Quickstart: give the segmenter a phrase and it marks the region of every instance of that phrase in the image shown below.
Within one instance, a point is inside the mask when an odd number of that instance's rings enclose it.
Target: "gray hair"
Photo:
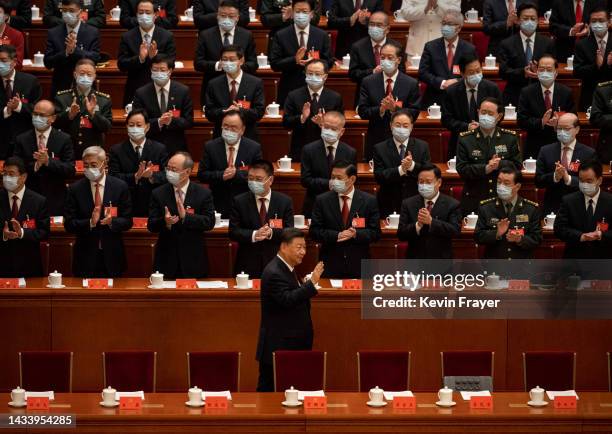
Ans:
[[[464,16],[459,9],[450,9],[445,12],[443,19],[445,19],[448,17],[452,18],[453,22],[457,25],[463,26],[464,22]]]
[[[194,166],[194,162],[192,156],[187,152],[183,151],[179,151],[172,155],[174,156],[178,155],[182,155],[184,157],[183,168],[184,169],[192,169]]]
[[[89,146],[83,151],[82,158],[83,159],[88,156],[94,156],[100,161],[106,161],[106,153],[104,149],[102,147],[98,146]]]

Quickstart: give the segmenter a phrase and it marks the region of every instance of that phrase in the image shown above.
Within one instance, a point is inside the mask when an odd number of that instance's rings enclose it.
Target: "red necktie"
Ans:
[[[387,95],[391,95],[393,90],[393,80],[389,78],[386,80],[387,84],[386,89],[386,93]]]
[[[230,98],[232,103],[236,100],[237,92],[236,84],[238,83],[234,80],[232,80],[231,83]]]
[[[261,205],[260,206],[259,213],[261,226],[264,226],[266,222],[267,214],[265,203],[266,198],[260,198]]]
[[[582,0],[577,0],[575,12],[576,22],[576,24],[581,23],[582,23],[583,19],[583,15]]]
[[[427,207],[426,207],[428,212],[432,212],[431,211],[433,207],[433,201],[429,200],[428,202],[427,200]]]
[[[548,110],[552,108],[552,103],[550,93],[552,92],[549,90],[545,90],[545,106],[546,110]]]
[[[341,209],[342,219],[344,227],[347,227],[349,218],[349,211],[348,202],[349,196],[344,195],[340,197],[343,199],[342,211]]]
[[[380,52],[381,46],[378,44],[377,43],[374,47],[374,51],[375,65],[378,66],[380,65]]]
[[[97,183],[95,185],[95,193],[94,206],[97,207],[101,206],[102,202],[101,196],[100,193],[100,185],[101,184]]]
[[[449,71],[452,73],[453,69],[453,63],[454,53],[453,49],[454,45],[455,44],[451,43],[448,45],[447,58],[447,63]]]
[[[564,146],[563,149],[562,154],[561,163],[564,168],[569,169],[569,162],[568,155],[570,147]]]
[[[12,207],[11,209],[12,219],[16,219],[17,218],[19,209],[18,208],[18,198],[15,194],[12,199]]]

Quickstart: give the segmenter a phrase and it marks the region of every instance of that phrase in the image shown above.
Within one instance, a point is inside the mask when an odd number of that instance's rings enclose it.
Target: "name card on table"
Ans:
[[[529,290],[530,288],[530,284],[529,280],[524,280],[512,279],[508,281],[508,289],[511,290]]]
[[[252,289],[259,290],[261,289],[261,279],[252,279]]]
[[[229,405],[228,400],[225,396],[209,396],[205,401],[207,411],[208,410],[227,410]]]
[[[133,228],[147,228],[148,218],[144,217],[134,217],[133,220]]]
[[[119,406],[120,410],[138,410],[142,408],[142,399],[139,397],[122,396],[119,400]]]
[[[54,391],[44,391],[40,392],[32,391],[26,391],[25,394],[25,400],[27,400],[30,398],[46,398],[50,400],[54,400]]]
[[[490,409],[493,407],[493,403],[492,398],[491,396],[472,396],[470,400],[470,408],[473,409]]]
[[[576,409],[577,407],[577,398],[574,396],[558,396],[553,400],[554,408],[557,409]]]
[[[591,280],[590,284],[590,288],[592,289],[601,290],[608,290],[612,289],[612,281],[608,280]]]
[[[362,281],[359,279],[344,279],[342,282],[342,289],[355,290],[361,290],[362,288]]]
[[[196,279],[176,279],[176,288],[179,289],[197,289],[198,287]]]
[[[89,278],[91,279],[83,279],[83,287],[93,289],[105,289],[112,288],[113,286],[113,279],[105,279],[97,278],[93,279]]]
[[[304,409],[327,409],[327,396],[304,396]]]
[[[49,410],[49,398],[47,397],[30,397],[27,401],[27,410]]]
[[[20,287],[24,287],[26,286],[26,282],[24,278],[0,278],[0,288],[9,289],[16,289]]]
[[[413,396],[395,396],[393,399],[393,408],[396,409],[409,409],[411,410],[416,409],[416,398]]]

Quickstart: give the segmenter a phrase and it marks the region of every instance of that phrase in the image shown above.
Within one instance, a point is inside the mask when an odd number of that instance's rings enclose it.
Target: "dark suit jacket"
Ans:
[[[248,191],[247,177],[248,167],[253,161],[261,158],[261,144],[244,137],[241,138],[237,153],[235,160],[236,174],[233,178],[226,181],[223,180],[223,172],[228,167],[227,160],[228,156],[225,150],[225,141],[221,137],[208,141],[204,146],[204,150],[202,158],[199,165],[198,174],[198,178],[201,182],[209,184],[214,199],[215,209],[222,214],[223,218],[228,218],[233,197],[237,195]]]
[[[215,26],[201,32],[199,36],[196,51],[196,56],[194,60],[194,65],[195,71],[204,72],[201,90],[201,101],[204,105],[207,86],[210,80],[226,74],[222,71],[215,70],[216,63],[220,61],[223,47],[223,43],[219,27]],[[241,47],[244,53],[244,63],[242,67],[243,71],[252,74],[256,72],[258,68],[257,57],[253,36],[250,31],[240,27],[236,27],[234,33],[233,45]]]
[[[75,234],[76,238],[73,257],[74,257],[73,270],[75,276],[84,277],[105,277],[95,275],[97,268],[98,252],[101,248],[104,259],[104,264],[109,277],[119,277],[126,267],[127,263],[122,236],[122,232],[129,230],[132,226],[132,212],[130,196],[127,184],[123,181],[106,174],[104,190],[102,197],[103,207],[113,206],[117,208],[117,217],[112,218],[111,225],[102,226],[99,222],[94,228],[90,228],[90,221],[94,206],[94,199],[91,188],[91,182],[86,178],[81,179],[70,186],[67,193],[64,214],[64,226],[67,232]]]
[[[139,56],[139,50],[142,42],[142,38],[139,27],[136,27],[122,34],[117,62],[119,70],[123,72],[127,72],[127,79],[124,91],[123,105],[130,103],[133,99],[135,91],[151,81],[151,60],[148,56],[144,63],[140,63]],[[157,42],[158,52],[166,55],[173,59],[176,57],[176,49],[173,34],[167,30],[156,25],[151,39]]]
[[[100,37],[98,29],[85,23],[81,23],[78,28],[76,47],[72,54],[66,56],[65,44],[65,40],[67,36],[67,27],[63,23],[47,31],[47,44],[44,59],[44,64],[46,68],[53,69],[51,94],[54,95],[57,91],[70,88],[73,81],[73,72],[77,61],[83,58],[88,58],[97,63],[100,57]]]
[[[319,90],[318,103],[314,106],[307,86],[303,86],[290,92],[285,101],[283,117],[282,123],[283,127],[292,131],[291,140],[290,154],[293,160],[299,162],[301,158],[302,148],[306,144],[320,139],[321,128],[312,121],[312,117],[322,108],[326,111],[335,111],[344,112],[343,101],[342,96],[337,92],[329,88],[324,86],[322,90]],[[302,106],[307,102],[311,102],[311,109],[309,117],[303,125],[301,122]]]
[[[4,133],[0,135],[0,159],[4,160],[13,154],[12,144],[18,135],[32,128],[32,123],[31,116],[33,107],[40,98],[41,94],[41,89],[40,84],[37,78],[30,74],[16,71],[14,77],[13,90],[12,94],[15,95],[19,94],[22,100],[22,106],[20,112],[13,112],[10,117],[6,118],[0,115],[0,127]],[[6,92],[0,92],[0,112],[3,112],[7,103]]]
[[[349,76],[352,81],[356,83],[355,102],[357,106],[360,93],[360,88],[362,80],[373,73],[376,65],[372,41],[369,36],[367,36],[351,44],[350,53]],[[384,43],[389,42],[400,44],[396,41],[388,37],[387,37]],[[400,70],[404,67],[404,62],[401,63]]]
[[[212,229],[215,223],[214,208],[212,196],[209,190],[198,184],[190,182],[183,202],[184,206],[194,210],[193,214],[187,213],[184,220],[172,225],[169,230],[165,223],[165,206],[174,215],[178,215],[174,187],[170,184],[164,184],[153,191],[151,198],[148,226],[149,231],[159,234],[155,252],[154,269],[164,274],[166,278],[174,279],[178,277],[191,278],[197,278],[206,277],[208,270],[208,260],[206,250],[204,232]]]
[[[443,126],[451,132],[451,136],[449,140],[448,151],[447,156],[449,159],[456,155],[456,150],[459,133],[468,130],[470,122],[478,118],[473,119],[469,111],[469,105],[465,80],[461,80],[455,84],[446,89],[446,96],[443,101],[442,108],[442,116],[441,121]],[[478,108],[483,99],[489,97],[493,97],[502,100],[502,94],[498,87],[494,82],[484,79],[482,79],[477,88],[476,97],[476,107]]]
[[[571,183],[568,187],[562,179],[558,182],[554,182],[555,163],[561,160],[562,150],[561,145],[558,141],[541,147],[537,158],[535,182],[537,188],[546,188],[545,193],[543,207],[543,214],[544,216],[551,212],[557,213],[560,206],[562,197],[573,192],[578,191],[578,172],[568,172],[571,177]],[[588,160],[595,156],[595,150],[577,141],[570,161],[575,162],[579,160],[583,162]]]
[[[368,30],[367,23],[364,25],[357,20],[353,26],[350,25],[350,17],[355,13],[354,0],[332,0],[330,9],[328,12],[328,28],[338,30],[338,36],[336,42],[335,58],[340,59],[349,52],[351,45],[362,38],[368,36]],[[383,0],[363,0],[361,3],[361,10],[367,9],[371,13],[384,10]]]
[[[286,0],[282,1],[276,0],[261,0],[261,7],[256,8],[259,10],[262,23],[265,27],[270,29],[270,40],[278,30],[294,24],[292,19],[283,22],[282,15],[282,6],[291,6],[291,0]],[[313,11],[313,17],[311,20],[310,24],[315,26],[319,24],[320,16],[319,9],[315,8]],[[267,49],[271,49],[269,45]]]
[[[380,104],[382,100],[386,95],[385,91],[386,87],[384,72],[373,74],[365,78],[362,82],[357,110],[360,118],[369,120],[368,126],[365,158],[370,159],[372,155],[374,145],[385,140],[391,135],[390,124],[391,115],[389,111],[385,112],[383,117],[380,116]],[[418,118],[420,107],[418,81],[399,71],[392,93],[395,98],[402,103],[404,109],[408,109],[412,113],[414,120]]]
[[[244,271],[253,278],[259,278],[264,268],[277,254],[280,244],[280,237],[283,229],[272,229],[272,239],[256,242],[252,242],[252,234],[261,227],[259,212],[259,203],[253,193],[249,191],[234,197],[230,213],[229,230],[229,238],[239,243],[237,254],[234,265],[234,275]],[[267,212],[267,220],[274,219],[281,219],[283,223],[283,228],[294,227],[293,217],[292,198],[282,193],[273,190]]]
[[[599,129],[599,136],[596,148],[597,155],[601,163],[609,162],[612,158],[612,94],[610,91],[611,87],[608,85],[599,85],[596,89],[593,95],[593,101],[591,115],[589,121],[592,126]]]
[[[106,26],[106,14],[103,0],[86,0],[82,2],[82,11],[87,13],[87,19],[85,22],[90,25],[98,28],[102,28]],[[46,27],[54,27],[60,24],[64,25],[60,8],[61,6],[61,0],[46,0],[44,8],[43,22]],[[11,18],[11,24],[14,22]]]
[[[26,187],[16,220],[22,225],[23,237],[19,239],[4,241],[0,235],[0,274],[4,277],[28,277],[43,276],[43,269],[40,250],[40,242],[48,238],[50,230],[50,221],[45,198]],[[6,222],[13,231],[11,221],[12,217],[10,195],[5,189],[0,194],[0,223],[3,228]],[[23,221],[35,222],[35,229],[23,228]]]
[[[601,190],[594,212],[593,220],[589,221],[586,210],[585,196],[579,191],[567,195],[562,198],[561,206],[554,224],[554,230],[555,236],[565,242],[564,258],[587,259],[612,259],[612,231],[602,232],[602,240],[581,242],[580,238],[582,234],[594,231],[598,223],[604,219],[609,223],[612,219],[612,194]]]
[[[596,55],[598,48],[598,43],[593,33],[588,37],[580,40],[575,44],[574,63],[574,75],[582,80],[582,84],[580,104],[581,111],[586,111],[591,105],[597,84],[606,81],[612,80],[612,66],[607,65],[607,57],[612,50],[612,31],[608,30],[607,42],[604,57],[604,61],[601,68],[597,67],[596,60]]]
[[[198,29],[202,30],[218,26],[217,17],[217,12],[220,1],[218,0],[194,0],[190,3],[193,7],[193,15],[195,24]],[[249,4],[247,0],[238,0],[237,3],[239,7],[239,16],[238,25],[246,28],[250,22],[249,15]]]
[[[153,0],[154,9],[160,13],[154,24],[167,29],[171,29],[177,27],[178,19],[176,9],[176,0]],[[138,26],[137,17],[137,7],[140,0],[119,0],[119,7],[121,8],[120,21],[121,26],[127,29],[131,29]]]
[[[504,104],[506,105],[510,103],[516,107],[518,105],[518,101],[521,89],[532,83],[538,83],[537,79],[534,80],[525,78],[524,69],[527,64],[520,34],[518,33],[500,42],[499,51],[500,77],[508,81],[504,91]],[[532,40],[532,60],[537,61],[543,55],[549,53],[554,53],[554,45],[551,39],[536,32],[535,43]]]
[[[187,150],[187,143],[185,132],[193,126],[193,106],[190,94],[190,88],[178,81],[171,79],[169,93],[167,96],[167,110],[180,110],[179,116],[173,118],[172,123],[160,127],[158,121],[162,114],[160,108],[156,89],[154,83],[151,82],[136,90],[134,97],[133,108],[144,108],[149,115],[150,127],[147,137],[155,141],[162,143],[166,146],[169,155],[173,154],[177,151],[183,151]]]
[[[269,60],[272,70],[282,73],[278,86],[278,92],[277,101],[280,105],[284,105],[285,99],[290,91],[305,85],[305,74],[303,66],[296,64],[295,59],[295,54],[299,48],[299,44],[294,25],[291,25],[277,32],[270,42],[269,55]],[[307,52],[312,49],[319,51],[320,59],[328,64],[330,69],[333,65],[333,59],[331,54],[329,37],[326,31],[310,24],[308,38],[306,45]],[[308,57],[306,53],[304,59]]]
[[[28,175],[26,185],[34,191],[46,197],[49,214],[53,216],[63,215],[66,187],[66,181],[75,176],[75,160],[70,136],[53,128],[46,143],[49,154],[49,164],[40,168],[35,172],[35,160],[32,154],[38,150],[36,137],[33,129],[25,132],[15,138],[14,155],[22,158],[26,164]]]
[[[454,78],[461,78],[458,68],[454,66],[464,55],[476,55],[476,51],[474,46],[468,42],[458,37],[455,43],[455,51],[453,59],[453,68],[449,69],[447,59],[446,44],[444,38],[441,37],[430,41],[425,44],[421,58],[418,76],[420,81],[427,84],[427,88],[423,96],[421,106],[428,107],[434,103],[442,104],[446,92],[440,89],[442,81]]]
[[[32,23],[31,18],[31,12],[32,2],[29,0],[9,0],[7,4],[10,4],[13,11],[10,18],[10,26],[16,29],[21,30],[31,27]]]
[[[398,168],[401,164],[401,160],[393,138],[388,139],[375,145],[374,150],[374,176],[377,183],[380,187],[377,193],[378,202],[382,217],[401,210],[403,200],[418,193],[417,182],[418,173],[422,165],[431,162],[430,152],[428,144],[423,140],[410,137],[407,143],[406,155],[411,152],[414,163],[414,168],[404,176],[400,176]]]
[[[313,240],[321,242],[320,260],[325,264],[324,276],[330,278],[361,278],[361,260],[370,259],[369,245],[380,238],[380,217],[375,197],[359,190],[355,189],[349,212],[349,221],[347,226],[343,224],[338,192],[330,191],[317,196],[312,213],[312,218],[309,233]],[[356,228],[356,237],[343,242],[337,242],[338,233],[350,227],[354,217],[365,218],[365,228]]]
[[[139,159],[129,139],[121,143],[113,145],[110,150],[109,161],[109,174],[114,177],[121,179],[128,184],[132,201],[132,214],[136,217],[148,217],[150,198],[152,190],[166,182],[165,173],[165,168],[168,158],[168,154],[165,145],[156,141],[150,139],[146,139],[141,150],[141,156]],[[134,176],[138,170],[140,161],[149,162],[159,166],[159,171],[154,173],[150,179],[141,178],[136,184]]]
[[[317,195],[329,191],[329,183],[331,171],[327,161],[327,150],[323,141],[319,139],[304,146],[301,159],[301,185],[307,189],[303,205],[303,214],[309,218]],[[345,160],[356,164],[356,150],[343,142],[339,142],[335,154],[335,161]]]
[[[459,202],[450,196],[440,193],[431,211],[432,219],[431,225],[424,225],[418,234],[416,230],[419,210],[426,207],[426,201],[418,194],[403,200],[401,206],[400,220],[397,233],[398,238],[403,241],[408,241],[408,248],[406,252],[406,259],[453,259],[452,239],[460,234],[462,216]]]
[[[546,112],[541,83],[537,82],[528,86],[521,91],[518,106],[517,114],[518,124],[520,128],[527,131],[527,137],[523,151],[523,159],[534,158],[538,155],[541,146],[556,141],[556,133],[554,128],[548,126],[542,127],[542,118]],[[554,87],[554,91],[552,97],[552,105],[553,111],[559,111],[576,113],[576,109],[572,93],[570,88],[556,81]]]
[[[318,293],[314,285],[310,280],[302,284],[298,280],[297,275],[289,269],[285,263],[278,257],[274,257],[265,268],[262,274],[260,295],[261,305],[261,320],[256,355],[258,362],[272,365],[272,353],[278,350],[312,350],[313,329],[310,311],[310,299]]]
[[[265,101],[263,80],[253,75],[243,72],[241,80],[237,90],[237,99],[242,101],[246,99],[250,104],[250,108],[241,108],[242,113],[246,119],[245,132],[244,136],[255,141],[259,141],[259,136],[257,128],[257,122],[263,117],[265,110]],[[205,104],[206,110],[206,118],[214,123],[213,138],[221,136],[221,129],[222,119],[224,112],[232,103],[230,99],[230,90],[228,82],[228,76],[224,74],[211,80],[206,90]]]
[[[574,0],[556,0],[552,2],[552,13],[550,19],[550,29],[551,33],[555,38],[555,43],[557,58],[560,62],[564,62],[573,52],[576,38],[569,36],[570,30],[576,23],[576,19],[574,5]],[[584,0],[582,5],[583,7],[583,22],[588,25],[590,17],[590,11],[599,6],[606,7],[605,0]]]
[[[490,53],[496,56],[498,55],[498,47],[502,40],[518,32],[518,27],[507,28],[506,23],[508,15],[506,0],[485,0],[483,4],[483,27],[484,33],[490,37],[487,53]],[[524,0],[518,0],[514,3],[517,9]]]

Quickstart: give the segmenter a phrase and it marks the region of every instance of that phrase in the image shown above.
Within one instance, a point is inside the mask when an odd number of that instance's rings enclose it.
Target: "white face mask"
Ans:
[[[101,175],[101,171],[100,168],[86,168],[84,172],[84,173],[86,177],[89,181],[93,182],[99,179]]]
[[[3,186],[7,191],[12,192],[16,190],[18,185],[18,179],[20,179],[16,176],[3,175]]]
[[[171,185],[176,186],[180,183],[180,174],[176,172],[168,170],[166,170],[166,178]]]

